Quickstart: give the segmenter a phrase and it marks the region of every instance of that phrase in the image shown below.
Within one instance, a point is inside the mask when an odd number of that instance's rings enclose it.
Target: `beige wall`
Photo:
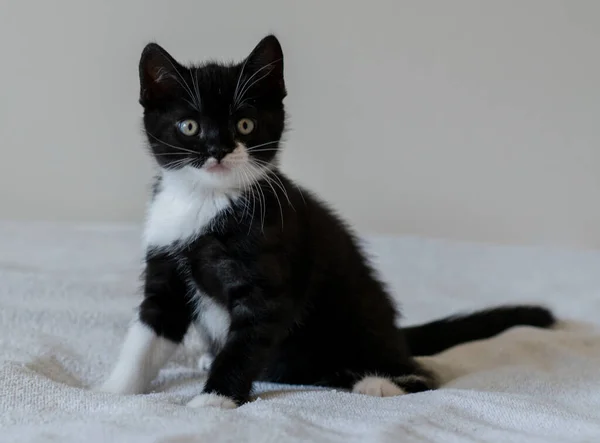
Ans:
[[[461,0],[283,1],[176,1],[154,0],[84,1],[0,1],[0,141],[0,218],[107,220],[141,220],[150,167],[140,139],[136,61],[145,42],[155,38],[181,60],[211,57],[242,58],[266,32],[276,31],[285,47],[291,126],[283,166],[288,173],[321,194],[362,230],[501,242],[566,244],[600,248],[600,1],[590,0]]]

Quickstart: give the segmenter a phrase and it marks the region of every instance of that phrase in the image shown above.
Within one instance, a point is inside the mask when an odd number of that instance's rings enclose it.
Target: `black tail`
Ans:
[[[555,324],[556,320],[552,313],[548,309],[538,306],[504,306],[467,314],[452,316],[421,325],[402,328],[412,354],[416,356],[427,356],[436,354],[454,346],[463,343],[492,337],[514,326],[533,326],[543,328],[548,328]]]

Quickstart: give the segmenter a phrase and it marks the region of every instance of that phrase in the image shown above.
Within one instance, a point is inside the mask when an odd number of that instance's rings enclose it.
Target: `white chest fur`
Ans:
[[[176,171],[165,171],[158,191],[148,209],[143,239],[145,247],[159,247],[168,246],[178,241],[190,241],[202,233],[211,223],[217,214],[229,207],[232,201],[238,197],[236,193],[210,187],[204,184],[201,172],[189,171],[184,168]]]
[[[204,340],[211,343],[216,349],[220,349],[225,343],[231,322],[231,318],[229,313],[226,309],[210,298],[198,292],[196,300],[196,320],[195,325]]]

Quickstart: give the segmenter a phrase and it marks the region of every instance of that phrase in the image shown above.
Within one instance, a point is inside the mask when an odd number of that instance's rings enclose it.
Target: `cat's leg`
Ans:
[[[248,401],[253,383],[266,366],[273,350],[287,335],[292,325],[295,312],[292,297],[281,291],[281,282],[267,283],[264,278],[259,280],[241,262],[231,259],[220,241],[203,236],[202,243],[189,258],[192,264],[192,274],[198,285],[214,296],[223,297],[222,304],[228,306],[229,320],[229,328],[223,344],[217,348],[203,392],[187,404],[192,407],[214,406],[225,408],[233,408]],[[257,261],[268,260],[273,274],[281,275],[282,271],[275,268],[282,263],[266,253]]]
[[[263,291],[253,287],[234,302],[231,311],[231,322],[227,339],[223,347],[216,355],[210,367],[208,378],[202,393],[189,402],[187,406],[194,407],[214,406],[225,408],[233,408],[248,401],[250,396],[252,385],[266,365],[273,349],[281,340],[290,328],[291,322],[290,307],[286,305],[286,296],[265,297]]]
[[[197,319],[194,323],[194,328],[197,332],[201,343],[201,354],[197,362],[197,366],[200,371],[204,373],[208,373],[214,359],[214,355],[210,348],[210,338]]]
[[[188,298],[188,289],[178,270],[176,263],[167,254],[155,254],[147,258],[145,275],[144,298],[139,308],[137,317],[130,327],[125,339],[116,365],[108,378],[97,390],[121,394],[140,394],[147,390],[151,382],[173,354],[183,339],[191,322],[193,314]]]

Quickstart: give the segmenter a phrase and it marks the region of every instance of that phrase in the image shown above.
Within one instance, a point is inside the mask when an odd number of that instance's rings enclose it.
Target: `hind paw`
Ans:
[[[408,393],[390,380],[386,378],[373,376],[368,376],[357,382],[353,387],[352,392],[377,397],[388,397],[402,395]]]

